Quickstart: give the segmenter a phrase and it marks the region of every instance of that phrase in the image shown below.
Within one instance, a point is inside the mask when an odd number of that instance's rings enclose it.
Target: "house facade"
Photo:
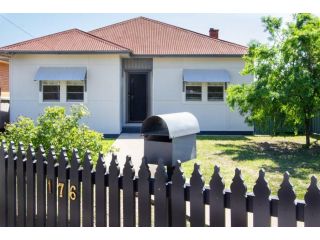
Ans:
[[[20,115],[36,118],[46,106],[60,105],[68,108],[73,104],[81,103],[87,106],[92,114],[85,121],[91,128],[106,134],[117,134],[128,131],[136,131],[146,117],[151,115],[186,111],[192,113],[198,118],[201,131],[216,133],[245,133],[252,132],[253,128],[248,126],[237,111],[232,112],[226,104],[226,89],[230,84],[249,83],[254,79],[250,76],[241,76],[239,72],[244,68],[242,57],[247,51],[246,47],[219,39],[218,30],[211,29],[208,36],[150,19],[139,17],[88,32],[75,29],[53,34],[0,48],[0,53],[10,57],[9,77],[10,81],[10,120],[14,121]]]

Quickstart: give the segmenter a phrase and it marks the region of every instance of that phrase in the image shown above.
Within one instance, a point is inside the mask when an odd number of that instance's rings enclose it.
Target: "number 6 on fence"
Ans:
[[[70,188],[69,195],[69,199],[72,200],[76,200],[77,195],[76,194],[76,186],[72,185]]]

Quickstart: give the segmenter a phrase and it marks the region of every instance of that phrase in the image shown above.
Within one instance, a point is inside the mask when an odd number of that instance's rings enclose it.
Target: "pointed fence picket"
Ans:
[[[304,222],[306,227],[320,226],[320,191],[316,177],[312,177],[303,201],[297,200],[293,187],[289,180],[289,173],[285,173],[278,192],[278,197],[269,196],[271,192],[263,169],[259,171],[259,176],[253,188],[253,193],[248,193],[239,169],[235,169],[235,174],[231,186],[231,191],[226,189],[218,166],[215,166],[209,185],[205,186],[199,165],[195,163],[189,184],[186,180],[179,160],[176,166],[169,168],[172,174],[168,180],[168,172],[160,160],[153,179],[144,157],[137,176],[129,156],[121,172],[117,157],[113,154],[108,170],[102,154],[98,154],[97,165],[93,165],[90,152],[86,152],[83,159],[79,158],[77,150],[73,150],[71,160],[68,159],[66,149],[62,149],[57,155],[52,146],[47,152],[40,146],[35,153],[32,144],[25,150],[23,144],[19,143],[17,151],[13,142],[8,145],[3,141],[0,147],[0,226],[138,226],[186,226],[189,220],[191,226],[206,226],[205,217],[209,217],[209,225],[215,227],[225,226],[227,221],[225,211],[226,207],[231,210],[231,226],[248,226],[248,212],[253,212],[253,226],[260,227],[271,226],[271,217],[278,217],[278,226],[297,226],[297,221]],[[188,201],[190,205],[190,217],[188,213]],[[209,212],[205,211],[205,206],[209,206]]]
[[[8,226],[11,227],[16,226],[16,209],[17,211],[16,202],[16,154],[16,150],[13,142],[11,142],[9,147],[8,154],[8,160],[7,169],[8,167],[7,174],[8,174],[7,179],[7,193],[8,197],[7,201],[8,217]]]
[[[17,179],[17,199],[18,203],[17,222],[17,226],[22,227],[26,226],[26,178],[25,174],[26,170],[26,154],[23,147],[22,143],[19,143],[19,146],[17,154],[17,177],[18,175]]]
[[[167,191],[167,186],[168,176],[161,160],[155,172],[154,191],[154,205],[155,214],[154,212],[155,217],[154,221],[156,227],[165,227],[169,226],[168,204]]]
[[[51,146],[47,156],[47,185],[46,189],[47,193],[47,225],[45,225],[49,227],[53,227],[57,226],[57,159],[54,148],[52,147]]]
[[[70,170],[70,190],[69,194],[70,204],[70,226],[73,227],[77,227],[81,226],[81,206],[80,208],[81,200],[80,173],[81,173],[80,164],[80,160],[79,158],[77,149],[74,149],[72,154]]]
[[[45,226],[46,218],[46,189],[46,180],[45,176],[46,172],[45,173],[46,167],[46,161],[44,153],[44,149],[41,145],[40,147],[36,154],[36,170],[37,176],[36,180],[37,192],[37,211],[36,226],[41,227]]]
[[[107,180],[107,176],[105,162],[103,158],[103,154],[101,153],[100,152],[96,166],[95,175],[95,182],[96,190],[95,188],[96,200],[96,226],[98,227],[102,227],[107,226],[107,209],[106,211],[107,203],[106,192]]]
[[[259,172],[259,176],[253,189],[254,195],[255,197],[253,203],[253,225],[256,227],[269,227],[271,224],[270,206],[270,202],[269,197],[271,193],[271,190],[269,189],[267,181],[265,179],[265,172],[262,168]]]
[[[230,201],[231,207],[231,226],[236,227],[243,227],[247,226],[247,221],[248,223],[247,217],[246,196],[247,189],[246,185],[245,185],[241,175],[241,171],[237,168],[235,170],[235,175],[233,179],[230,187],[231,191],[231,203]]]
[[[172,226],[175,227],[185,227],[186,225],[186,211],[185,190],[185,184],[186,182],[183,171],[181,167],[181,162],[179,161],[174,169],[172,177],[171,194],[170,200],[171,202],[171,208]]]
[[[67,171],[69,170],[68,161],[66,150],[64,147],[61,152],[59,157],[58,164],[58,182],[57,186],[58,198],[58,214],[57,225],[60,227],[64,227],[68,226],[68,210],[69,212],[68,203],[68,198],[67,196],[69,188],[68,185],[68,173]]]
[[[124,165],[122,182],[123,186],[122,185],[123,191],[123,226],[126,227],[132,227],[136,225],[135,206],[135,199],[134,180],[135,172],[132,164],[131,157],[127,156],[125,165]]]
[[[204,182],[202,175],[200,171],[200,166],[196,163],[194,164],[194,168],[190,181],[190,186],[191,184],[190,191],[190,223],[192,227],[204,227],[205,225],[205,206],[203,198]]]
[[[151,225],[151,203],[150,182],[151,174],[147,163],[145,158],[143,158],[140,167],[138,175],[138,180],[139,178],[138,185],[138,222],[140,227],[150,227]]]
[[[30,144],[27,151],[26,172],[27,198],[27,211],[26,222],[26,226],[29,227],[35,226],[35,211],[36,207],[35,190],[35,153],[32,145]]]
[[[113,155],[112,158],[109,169],[109,226],[114,227],[120,227],[120,221],[121,223],[120,214],[120,189],[119,182],[120,170],[116,155]]]
[[[8,163],[7,147],[5,141],[2,141],[0,149],[0,227],[3,227],[7,226],[7,221],[8,211],[7,207],[8,202],[7,195],[8,197],[7,184],[7,161]]]
[[[210,190],[211,188],[210,195],[210,226],[215,227],[224,227],[225,225],[225,217],[224,196],[224,191],[225,185],[222,178],[220,174],[220,169],[217,165],[214,168],[214,173],[211,179],[210,184]]]
[[[85,227],[89,227],[93,226],[93,173],[93,164],[91,158],[91,156],[89,151],[88,150],[85,154],[83,165],[82,176],[82,206],[83,226]],[[71,194],[76,194],[76,190],[73,190],[69,192],[71,198]]]
[[[278,192],[279,201],[278,208],[278,226],[281,227],[294,227],[297,225],[296,218],[296,206],[295,202],[296,196],[292,186],[289,180],[289,174],[290,173],[286,172],[283,177],[283,181],[280,186],[280,188]]]

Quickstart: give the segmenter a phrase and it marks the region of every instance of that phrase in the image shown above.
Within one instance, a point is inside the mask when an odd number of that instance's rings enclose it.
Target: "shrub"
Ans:
[[[41,143],[45,149],[47,150],[53,145],[58,154],[62,147],[66,148],[69,160],[71,156],[74,148],[78,149],[79,155],[82,161],[86,149],[91,151],[93,160],[96,160],[98,153],[102,151],[103,143],[102,145],[103,135],[100,133],[92,130],[84,124],[80,124],[80,120],[89,115],[88,109],[83,105],[73,105],[70,110],[70,114],[66,114],[66,108],[57,106],[45,108],[44,113],[38,117],[36,124],[29,118],[21,116],[18,118],[16,122],[6,125],[4,133],[1,133],[1,138],[6,140],[8,142],[13,141],[16,143],[21,142],[26,146],[31,142],[37,151]]]

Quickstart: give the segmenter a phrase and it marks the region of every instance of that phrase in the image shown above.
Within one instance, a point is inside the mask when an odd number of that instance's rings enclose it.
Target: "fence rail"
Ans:
[[[271,192],[265,179],[265,173],[261,169],[252,193],[248,193],[239,169],[235,169],[235,175],[232,181],[231,190],[226,190],[219,167],[215,167],[209,186],[205,186],[200,170],[200,166],[196,164],[189,183],[187,183],[180,165],[176,166],[170,179],[164,166],[160,164],[156,169],[155,177],[151,179],[151,174],[148,166],[143,158],[138,174],[135,174],[131,160],[128,156],[121,175],[117,158],[114,154],[108,169],[101,153],[94,168],[89,152],[86,153],[81,165],[77,150],[73,151],[72,157],[69,162],[64,148],[57,157],[52,147],[46,155],[42,146],[36,153],[31,145],[25,150],[21,143],[17,150],[12,142],[8,148],[3,141],[0,149],[0,226],[113,226],[188,226],[205,226],[208,217],[210,226],[219,227],[225,226],[228,217],[231,221],[231,226],[248,226],[248,212],[253,213],[253,226],[271,226],[271,217],[278,217],[278,226],[297,226],[297,221],[304,222],[304,226],[320,226],[320,191],[317,185],[317,179],[312,176],[310,185],[305,196],[305,201],[298,201],[289,180],[289,174],[285,173],[277,197],[270,197]],[[226,213],[225,209],[230,209],[230,215]],[[191,216],[186,216],[189,211]],[[205,210],[208,205],[209,211]]]

